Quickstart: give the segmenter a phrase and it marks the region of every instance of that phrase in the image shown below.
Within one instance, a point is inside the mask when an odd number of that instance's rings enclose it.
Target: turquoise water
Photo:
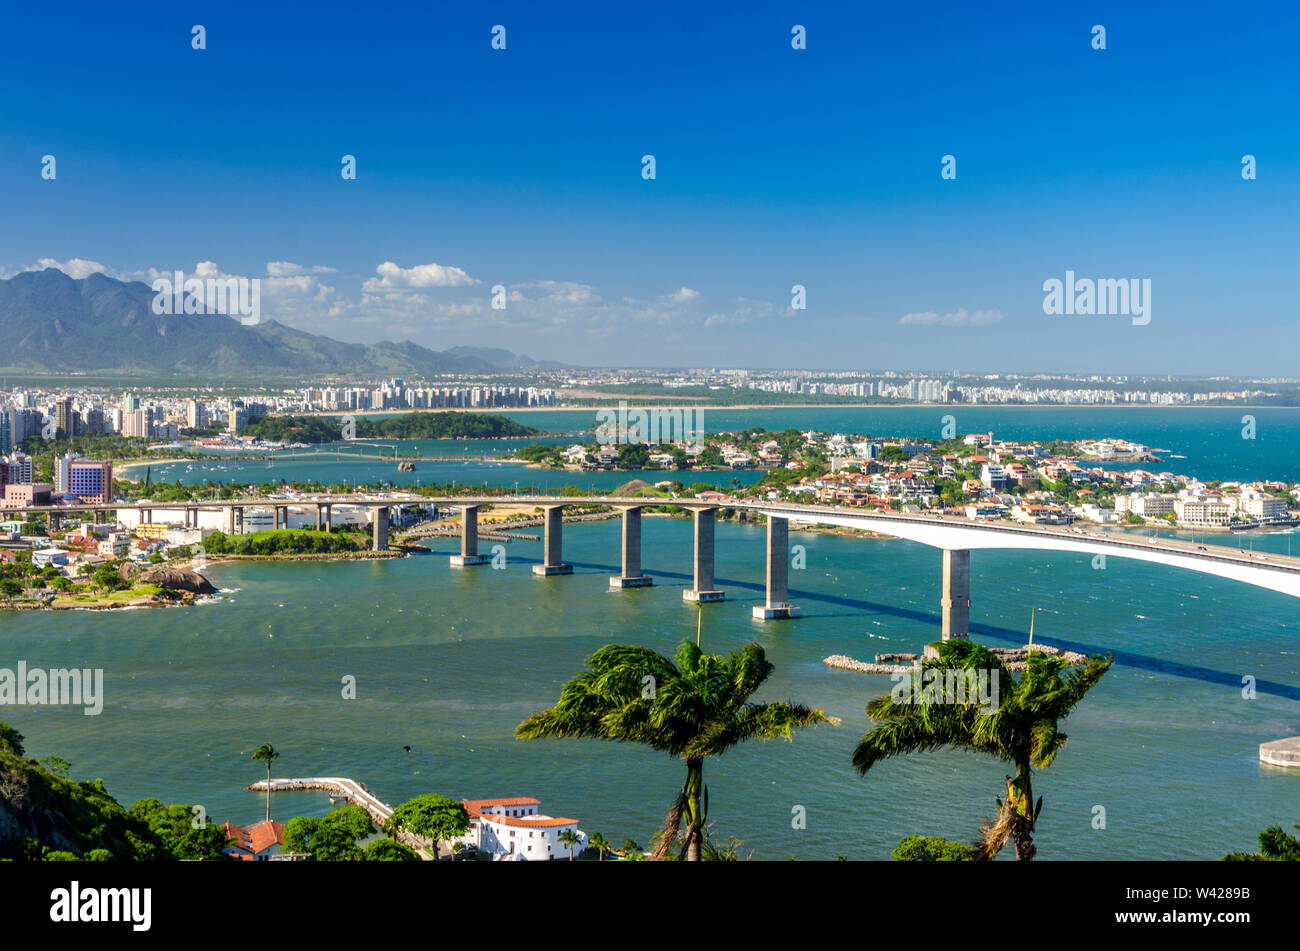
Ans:
[[[225,564],[208,570],[227,598],[188,608],[115,612],[0,612],[0,666],[104,667],[107,699],[99,718],[64,708],[6,708],[0,715],[27,735],[29,754],[67,757],[77,778],[101,777],[125,803],[146,796],[203,804],[215,821],[253,822],[263,813],[262,799],[241,789],[263,773],[248,757],[264,741],[281,750],[277,775],[352,775],[393,803],[425,791],[465,797],[528,795],[611,840],[647,842],[683,779],[679,763],[662,754],[596,741],[519,742],[512,730],[526,715],[553,702],[587,655],[606,642],[633,642],[667,652],[696,632],[697,611],[680,600],[691,562],[690,523],[649,517],[644,525],[644,559],[653,589],[610,591],[619,551],[617,521],[566,525],[564,554],[575,575],[545,579],[530,574],[541,544],[511,542],[506,570],[451,568],[456,539],[435,540],[432,554],[381,562]],[[1043,859],[1217,858],[1226,851],[1253,847],[1260,828],[1295,822],[1300,775],[1258,763],[1258,743],[1300,733],[1300,651],[1293,599],[1220,579],[1116,558],[1094,571],[1088,557],[1054,553],[977,551],[972,555],[972,635],[993,647],[1023,644],[1032,607],[1037,607],[1036,640],[1117,655],[1117,664],[1063,726],[1071,738],[1053,766],[1034,780],[1044,805],[1037,838]],[[884,858],[900,837],[916,832],[971,839],[1002,785],[1003,765],[946,751],[885,762],[864,779],[849,766],[852,749],[868,725],[864,703],[889,689],[889,679],[830,670],[820,660],[833,652],[869,659],[877,651],[915,650],[938,636],[939,552],[910,542],[791,533],[791,543],[806,546],[807,568],[791,573],[792,600],[806,611],[798,620],[763,623],[749,617],[762,595],[763,529],[724,522],[718,526],[718,579],[730,600],[703,609],[704,647],[720,652],[757,640],[777,669],[759,699],[791,698],[821,706],[845,722],[782,741],[738,747],[705,768],[716,832],[743,838],[758,858]],[[1109,433],[1176,450],[1207,478],[1257,466],[1278,477],[1300,473],[1300,414],[1257,410],[1259,439],[1252,444],[1230,429],[1234,411],[974,409],[957,426],[1029,439]],[[910,433],[929,410],[781,410],[717,415],[709,429],[752,424]],[[273,798],[274,815],[321,814],[330,807],[324,795],[303,793]],[[1210,542],[1286,553],[1291,534],[1209,538]],[[358,700],[341,699],[341,677],[356,677]],[[1257,698],[1242,698],[1244,675],[1257,678]],[[807,829],[791,828],[796,805],[806,809]],[[1106,829],[1093,829],[1094,806],[1106,809]],[[328,463],[308,470],[332,481]],[[561,428],[530,413],[533,425]],[[855,428],[841,414],[863,415]]]
[[[789,428],[840,431],[878,436],[899,435],[938,438],[949,414],[957,433],[990,432],[999,438],[1043,440],[1113,436],[1168,450],[1146,468],[1220,480],[1296,478],[1300,440],[1300,408],[1013,407],[952,405],[927,407],[801,408],[741,410],[704,409],[705,432],[736,430],[758,425],[774,430]],[[615,487],[633,477],[653,481],[682,476],[660,470],[630,473],[569,473],[532,469],[517,464],[470,462],[421,462],[414,473],[398,473],[394,464],[373,460],[352,460],[323,455],[321,459],[283,458],[276,462],[222,460],[153,465],[153,479],[189,483],[210,481],[269,482],[306,480],[313,477],[356,484],[383,481],[398,485],[445,483],[497,486],[530,485],[553,487],[570,484],[601,489]],[[502,413],[537,429],[571,435],[522,440],[429,440],[400,442],[401,453],[443,457],[487,458],[507,455],[528,442],[566,445],[595,438],[587,429],[596,423],[594,409]],[[712,472],[686,476],[729,486],[733,477],[745,486],[760,478],[761,472]],[[1254,439],[1242,439],[1245,415],[1254,417]],[[336,444],[322,449],[355,451],[355,444]],[[1132,468],[1121,463],[1110,468]]]
[[[617,570],[618,522],[588,523],[565,528],[565,554],[576,574],[547,579],[531,575],[540,544],[512,542],[506,570],[450,568],[454,540],[437,541],[432,555],[373,563],[245,564],[211,567],[213,581],[232,592],[223,603],[156,611],[6,614],[4,656],[36,666],[104,667],[108,702],[99,718],[56,707],[4,712],[28,738],[29,755],[62,754],[79,778],[100,776],[124,802],[147,796],[202,803],[215,820],[253,821],[264,806],[241,788],[261,774],[248,756],[263,741],[282,751],[277,775],[353,775],[390,802],[428,791],[458,796],[534,795],[548,810],[580,819],[585,831],[646,842],[682,780],[679,764],[665,755],[598,741],[519,742],[511,735],[518,721],[549,703],[590,652],[609,641],[628,640],[668,652],[696,630],[696,609],[680,601],[690,562],[690,524],[682,520],[646,519],[644,543],[652,589],[610,591],[606,577]],[[1116,652],[1120,660],[1065,726],[1071,741],[1035,786],[1045,800],[1038,841],[1043,858],[1210,858],[1252,844],[1259,828],[1294,819],[1299,777],[1258,763],[1258,742],[1296,733],[1300,655],[1292,601],[1278,594],[1116,558],[1095,572],[1087,558],[1055,554],[975,552],[972,571],[974,636],[994,646],[1024,643],[1030,606],[1038,606],[1037,639]],[[849,765],[852,748],[869,725],[862,707],[890,681],[823,667],[827,654],[917,649],[938,634],[939,552],[904,541],[792,534],[807,550],[807,569],[792,573],[792,599],[807,615],[789,622],[754,622],[748,612],[761,598],[763,530],[726,523],[718,527],[718,577],[730,600],[704,609],[703,643],[717,652],[758,640],[777,669],[760,698],[792,698],[822,706],[845,722],[777,742],[740,746],[706,768],[718,832],[742,838],[759,858],[884,858],[899,838],[914,831],[970,838],[980,817],[992,814],[1004,768],[966,753],[937,753],[892,761],[860,779]],[[318,814],[329,808],[324,796],[304,793],[272,800],[275,815]],[[1241,698],[1242,674],[1258,678],[1257,699]],[[342,700],[340,680],[355,676],[358,700]],[[806,807],[807,829],[791,828],[792,807]],[[1255,545],[1285,551],[1285,537],[1257,537]],[[1095,805],[1106,807],[1107,830],[1090,827]]]

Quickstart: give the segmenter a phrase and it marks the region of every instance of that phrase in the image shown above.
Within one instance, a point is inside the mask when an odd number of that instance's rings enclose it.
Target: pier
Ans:
[[[350,778],[342,777],[312,777],[308,778],[280,778],[258,781],[246,787],[248,791],[262,792],[303,791],[317,790],[326,792],[335,798],[342,798],[350,804],[362,806],[369,814],[374,825],[382,831],[387,831],[386,826],[393,813],[393,808],[370,792],[364,785]],[[436,844],[427,838],[416,836],[404,830],[397,830],[397,840],[411,847],[425,860],[434,860],[436,856]]]

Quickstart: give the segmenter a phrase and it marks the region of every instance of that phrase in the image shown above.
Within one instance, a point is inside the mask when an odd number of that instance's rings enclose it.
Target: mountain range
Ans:
[[[121,282],[98,272],[77,280],[54,268],[23,272],[0,282],[0,367],[10,370],[57,372],[148,372],[160,375],[206,375],[222,377],[276,376],[419,377],[448,373],[489,373],[535,365],[530,358],[499,349],[462,347],[439,352],[408,341],[354,344],[304,332],[270,319],[248,327],[228,316],[162,316],[153,313],[154,289],[141,282]]]

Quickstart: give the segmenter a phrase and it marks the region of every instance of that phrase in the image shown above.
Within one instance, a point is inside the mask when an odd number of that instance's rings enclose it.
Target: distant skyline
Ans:
[[[9,9],[0,48],[0,242],[0,278],[42,266],[144,281],[176,271],[261,278],[263,317],[350,343],[408,339],[430,348],[495,347],[581,366],[762,367],[1249,377],[1296,374],[1300,131],[1294,115],[1296,5],[1263,2],[1244,17],[1223,6],[1103,3],[1051,6],[1022,2],[987,9],[954,5],[916,9],[762,3],[712,11],[674,2],[622,9],[597,4],[409,6],[381,15],[306,11],[284,3],[178,8],[165,4]],[[1073,272],[1080,277],[1150,280],[1150,319],[1044,315],[1044,282]],[[1254,155],[1258,179],[1242,180],[1242,156]],[[806,27],[807,49],[791,49],[793,25]],[[206,28],[206,50],[191,49],[193,24]],[[491,49],[493,25],[506,27],[506,50]],[[791,309],[793,285],[806,287],[806,310]],[[356,156],[356,180],[340,176],[343,155]],[[1094,24],[1106,27],[1106,50],[1092,49]],[[956,179],[940,177],[943,156],[955,157]],[[496,284],[507,288],[505,310],[490,306]],[[655,156],[655,180],[642,179],[644,154]],[[55,157],[56,178],[42,179],[43,156]]]

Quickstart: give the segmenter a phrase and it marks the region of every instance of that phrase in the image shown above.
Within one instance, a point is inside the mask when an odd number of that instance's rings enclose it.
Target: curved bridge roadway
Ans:
[[[1300,558],[1270,554],[1266,556],[1212,545],[1201,546],[1185,541],[1161,538],[1154,543],[1107,535],[1090,529],[1074,530],[1065,526],[1015,525],[1005,522],[981,522],[952,516],[886,514],[829,507],[756,503],[739,504],[735,507],[804,523],[812,522],[868,530],[948,550],[995,549],[1046,550],[1128,558],[1198,571],[1300,597]]]

